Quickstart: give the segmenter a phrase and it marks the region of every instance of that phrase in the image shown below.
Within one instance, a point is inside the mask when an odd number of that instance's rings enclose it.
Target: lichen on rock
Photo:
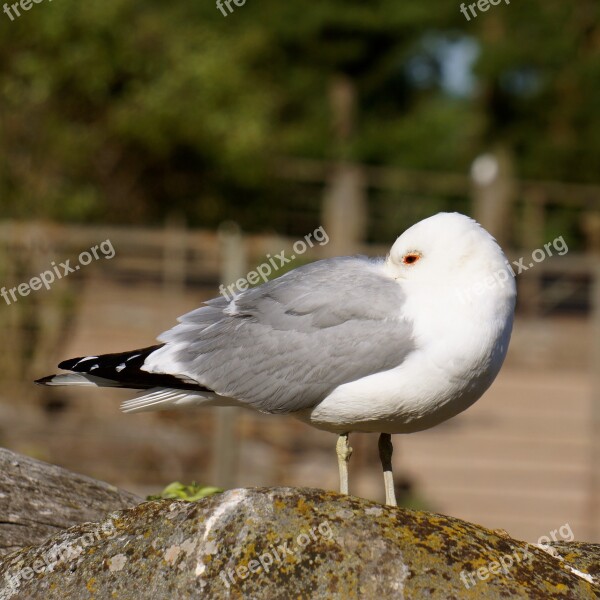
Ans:
[[[91,599],[116,598],[126,600],[206,597],[211,599],[366,598],[405,600],[427,598],[445,600],[468,598],[507,599],[580,600],[600,597],[600,589],[593,577],[598,573],[598,546],[560,546],[560,559],[529,544],[501,536],[482,527],[442,515],[384,506],[362,499],[314,489],[273,488],[269,489],[237,489],[194,502],[166,500],[148,502],[110,515],[101,523],[80,525],[54,536],[41,545],[16,551],[0,562],[0,598]],[[487,577],[483,580],[473,574],[483,567]],[[66,556],[56,552],[62,548],[74,550]],[[53,554],[62,558],[54,562],[47,560]],[[494,564],[503,564],[506,569],[491,569]],[[508,567],[507,556],[514,556]],[[592,578],[581,577],[574,570]]]

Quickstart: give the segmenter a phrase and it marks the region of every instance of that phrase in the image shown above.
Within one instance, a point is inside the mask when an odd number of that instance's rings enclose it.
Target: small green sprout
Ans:
[[[179,482],[173,482],[165,487],[160,494],[148,496],[146,500],[175,499],[180,499],[192,502],[208,496],[224,492],[222,488],[211,486],[203,486],[194,482],[189,485],[185,485]]]

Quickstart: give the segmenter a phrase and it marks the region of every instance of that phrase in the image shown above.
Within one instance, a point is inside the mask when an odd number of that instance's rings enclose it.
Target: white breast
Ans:
[[[396,433],[412,432],[429,428],[463,411],[475,402],[489,387],[499,371],[505,357],[511,333],[514,307],[514,294],[504,294],[494,289],[485,297],[477,297],[470,303],[457,296],[448,300],[448,294],[412,290],[408,295],[410,300],[403,306],[403,314],[413,325],[413,335],[416,348],[403,363],[394,369],[339,386],[315,408],[297,416],[316,427],[338,433],[349,431]]]

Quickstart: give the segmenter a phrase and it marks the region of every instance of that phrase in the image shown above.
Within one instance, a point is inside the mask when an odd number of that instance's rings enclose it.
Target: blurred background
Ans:
[[[314,486],[337,490],[336,438],[287,417],[270,417],[233,409],[123,415],[118,405],[128,392],[38,388],[30,381],[52,372],[62,358],[146,347],[179,316],[262,263],[322,225],[331,242],[313,247],[287,267],[338,254],[383,255],[405,227],[440,210],[458,211],[477,217],[500,241],[510,258],[532,265],[531,254],[562,235],[569,253],[547,257],[518,276],[519,300],[513,339],[504,369],[488,393],[467,412],[430,431],[395,438],[395,475],[401,502],[471,520],[533,541],[568,523],[577,539],[600,542],[600,5],[594,1],[527,0],[494,6],[467,20],[454,0],[420,2],[330,0],[309,6],[299,1],[250,0],[223,13],[212,2],[42,1],[17,15],[0,14],[0,285],[10,289],[100,243],[110,239],[115,253],[13,303],[0,298],[0,445],[148,495],[176,480],[228,487],[258,485]],[[352,435],[351,492],[373,499],[383,499],[376,435]]]

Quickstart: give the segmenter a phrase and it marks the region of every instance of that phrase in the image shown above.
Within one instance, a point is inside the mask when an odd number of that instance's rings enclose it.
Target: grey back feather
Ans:
[[[231,302],[221,297],[206,302],[204,306],[181,317],[180,324],[158,338],[168,344],[158,353],[167,352],[186,372],[177,374],[190,377],[221,395],[235,398],[265,412],[288,413],[314,406],[338,386],[399,365],[413,348],[410,325],[399,317],[404,297],[399,285],[379,271],[379,262],[359,257],[346,257],[320,261],[300,267],[274,280],[239,294]]]

